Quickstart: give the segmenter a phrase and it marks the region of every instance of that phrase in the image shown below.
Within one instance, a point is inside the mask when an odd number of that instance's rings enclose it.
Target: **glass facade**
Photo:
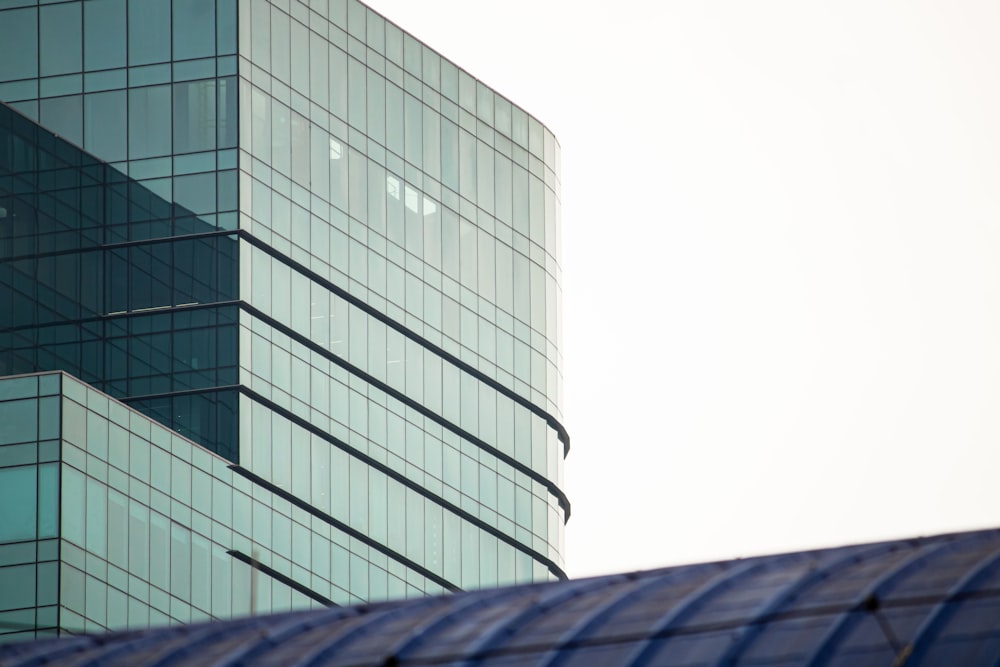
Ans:
[[[570,506],[560,487],[569,438],[561,422],[558,144],[545,126],[356,0],[76,0],[58,3],[17,0],[0,4],[0,103],[0,195],[0,272],[0,307],[14,318],[0,329],[0,375],[62,369],[238,465],[235,476],[366,539],[367,552],[321,564],[319,595],[339,602],[563,577],[563,529]],[[186,598],[177,614],[161,605],[141,623],[224,613]],[[108,625],[75,608],[83,627]]]
[[[252,474],[68,375],[48,374],[0,379],[0,515],[0,640],[56,632],[88,632],[195,620],[444,592],[446,582],[405,556],[325,514],[291,502],[287,493],[257,482]]]

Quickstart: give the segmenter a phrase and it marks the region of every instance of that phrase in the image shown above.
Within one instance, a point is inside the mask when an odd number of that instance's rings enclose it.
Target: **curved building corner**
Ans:
[[[0,327],[0,376],[64,371],[88,385],[83,399],[58,394],[17,398],[70,406],[68,414],[118,425],[67,441],[76,425],[63,422],[53,441],[67,442],[84,453],[70,458],[49,450],[44,464],[59,470],[56,497],[35,488],[35,507],[85,508],[88,522],[118,525],[112,502],[136,503],[135,537],[148,551],[154,525],[182,525],[166,549],[167,579],[150,580],[139,561],[112,559],[110,527],[89,541],[63,521],[45,534],[62,551],[35,553],[17,566],[103,564],[80,580],[101,593],[104,606],[74,608],[73,628],[45,616],[40,633],[219,618],[239,613],[232,600],[194,598],[204,562],[226,561],[226,572],[252,566],[272,588],[254,597],[257,610],[354,603],[564,578],[564,526],[571,509],[563,490],[563,460],[570,441],[562,422],[559,147],[551,132],[528,113],[357,0],[106,0],[18,4],[0,9],[0,305],[13,315]],[[194,456],[205,462],[222,499],[237,491],[266,504],[200,508],[183,500],[193,487],[171,482],[151,494],[150,480],[135,477],[128,461],[108,459],[113,434],[132,438],[141,458],[162,448],[147,435],[159,428],[142,421],[140,413],[171,430],[182,480]],[[0,435],[0,446],[45,449],[40,420],[31,432]],[[120,406],[123,423],[91,409],[88,396],[101,405]],[[30,531],[4,536],[0,545],[26,543]],[[210,555],[198,562],[191,545],[197,542]],[[41,466],[39,455],[12,466]]]

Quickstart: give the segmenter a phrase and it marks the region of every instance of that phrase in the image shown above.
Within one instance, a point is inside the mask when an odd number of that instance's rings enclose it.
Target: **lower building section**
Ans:
[[[302,501],[288,490],[220,457],[65,373],[49,373],[0,379],[0,573],[0,640],[137,627],[437,593],[456,588],[426,564],[446,559],[447,543],[405,542],[397,551],[389,540],[379,541],[334,515]],[[399,502],[412,505],[414,500],[404,490]],[[460,525],[454,539],[463,535]]]

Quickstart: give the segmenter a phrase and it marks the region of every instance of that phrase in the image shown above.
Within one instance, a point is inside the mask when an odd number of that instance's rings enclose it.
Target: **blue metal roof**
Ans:
[[[704,665],[907,665],[1000,665],[1000,530],[992,530],[668,568],[644,572],[458,594],[432,598],[257,617],[195,625],[0,645],[0,664],[7,665],[309,665],[460,665],[575,667],[598,665],[642,665],[673,667]]]

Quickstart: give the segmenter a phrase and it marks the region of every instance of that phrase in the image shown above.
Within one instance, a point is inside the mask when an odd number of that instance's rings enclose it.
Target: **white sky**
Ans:
[[[562,142],[566,425],[574,441],[566,470],[573,515],[567,527],[567,571],[573,576],[1000,525],[1000,38],[1000,4],[994,0],[622,0],[612,3],[589,0],[368,0],[368,4],[540,118]]]

